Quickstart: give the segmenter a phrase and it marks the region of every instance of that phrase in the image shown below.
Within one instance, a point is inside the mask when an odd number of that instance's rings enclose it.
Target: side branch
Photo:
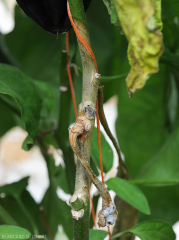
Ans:
[[[112,134],[109,128],[105,115],[103,105],[103,86],[100,86],[99,90],[98,91],[98,110],[100,121],[105,131],[112,142],[115,148],[118,155],[119,163],[119,165],[120,177],[125,179],[129,179],[130,177],[126,166],[122,159],[121,153],[117,142],[113,135]]]

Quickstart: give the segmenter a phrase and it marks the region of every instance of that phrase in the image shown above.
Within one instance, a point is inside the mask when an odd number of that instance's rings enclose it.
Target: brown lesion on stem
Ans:
[[[109,194],[107,189],[105,187],[99,180],[93,172],[89,164],[85,159],[82,154],[78,145],[78,142],[81,141],[85,141],[86,138],[91,127],[90,121],[85,115],[83,116],[79,116],[75,123],[70,132],[70,136],[69,137],[72,148],[74,152],[80,161],[87,174],[90,181],[96,186],[100,193],[103,199],[103,207],[107,207],[111,202],[111,198]]]
[[[114,206],[114,204],[113,204],[109,193],[105,186],[102,183],[96,176],[93,172],[88,162],[83,155],[81,150],[80,149],[79,145],[87,139],[89,132],[91,128],[91,120],[86,116],[89,115],[85,112],[81,112],[70,132],[70,133],[69,137],[72,148],[74,152],[78,158],[90,181],[95,185],[99,192],[102,197],[102,209],[99,214],[99,220],[98,224],[101,228],[102,227],[106,226],[106,220],[104,216],[103,212],[106,208],[110,206]]]

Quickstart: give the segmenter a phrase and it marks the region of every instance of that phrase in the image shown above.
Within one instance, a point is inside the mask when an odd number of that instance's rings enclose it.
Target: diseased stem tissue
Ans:
[[[99,227],[109,226],[110,225],[114,224],[116,216],[116,209],[112,201],[108,191],[102,183],[96,176],[91,169],[89,164],[85,159],[80,150],[79,144],[77,143],[82,142],[84,142],[88,135],[88,133],[91,127],[90,121],[87,117],[85,112],[84,115],[80,115],[77,119],[76,122],[72,128],[70,132],[70,133],[69,137],[72,148],[74,152],[80,161],[83,167],[86,172],[89,179],[96,187],[100,193],[102,197],[102,209],[99,213],[98,217],[99,217],[98,223]]]

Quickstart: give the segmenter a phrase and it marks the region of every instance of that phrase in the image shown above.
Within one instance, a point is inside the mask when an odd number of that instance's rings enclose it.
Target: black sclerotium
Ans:
[[[68,17],[67,10],[67,0],[16,0],[18,4],[28,17],[29,17],[34,21],[42,28],[46,31],[53,34],[62,33],[68,32],[70,30],[71,26],[70,21]],[[92,0],[83,0],[84,7],[85,11],[86,11],[91,1]]]

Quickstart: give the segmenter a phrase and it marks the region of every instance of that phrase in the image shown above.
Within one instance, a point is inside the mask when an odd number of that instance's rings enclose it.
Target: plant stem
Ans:
[[[123,74],[111,76],[102,76],[100,80],[102,84],[103,83],[110,82],[115,80],[119,80],[124,78],[127,77],[128,73],[125,73]]]
[[[90,215],[89,211],[90,207],[90,202],[88,186],[88,181],[87,174],[78,159],[77,161],[76,175],[75,188],[75,194],[80,197],[84,204],[84,213],[82,217],[78,220],[74,218],[74,240],[89,240],[89,231]],[[90,55],[78,39],[78,43],[82,62],[83,68],[83,83],[82,102],[80,105],[80,110],[79,114],[85,113],[84,109],[89,107],[95,110],[96,108],[96,102],[99,83],[94,77],[94,75],[96,72],[95,65]],[[90,42],[86,19],[84,11],[83,4],[82,0],[69,0],[70,8],[73,19],[80,33],[85,40],[90,47]],[[91,161],[90,160],[91,143],[92,135],[94,127],[94,116],[90,121],[91,127],[87,137],[83,142],[79,143],[79,147],[82,154],[87,162]]]
[[[0,205],[0,222],[1,224],[5,224],[9,225],[18,226],[17,222],[13,219],[5,209]]]
[[[15,196],[15,198],[19,206],[25,215],[29,222],[30,223],[35,235],[38,235],[38,230],[34,221],[33,220],[33,219],[26,208],[21,200],[18,196]]]

